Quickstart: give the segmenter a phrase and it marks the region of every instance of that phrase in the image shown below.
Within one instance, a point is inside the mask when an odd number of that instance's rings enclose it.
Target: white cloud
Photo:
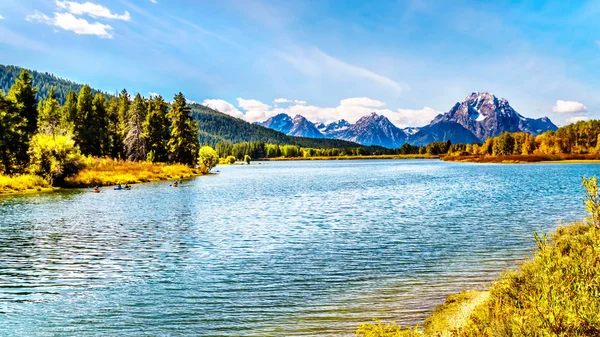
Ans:
[[[288,103],[293,103],[299,105],[305,105],[307,102],[303,100],[294,100],[283,98],[278,98],[274,100],[273,99],[274,106],[277,106],[278,102],[279,104]]]
[[[240,111],[234,106],[228,102],[224,100],[218,99],[207,99],[202,102],[202,106],[203,105],[221,112],[238,118],[244,118],[244,114]]]
[[[579,102],[575,101],[569,101],[557,100],[555,105],[552,109],[553,112],[560,113],[572,113],[585,112],[587,111],[587,107],[583,104]]]
[[[251,99],[247,100],[242,98],[238,98],[238,106],[247,112],[244,113],[244,118],[248,121],[253,122],[258,121],[262,121],[269,117],[273,115],[271,108],[271,106],[257,100]]]
[[[149,96],[151,97],[155,97],[160,96],[158,93],[154,92],[149,92]]]
[[[3,20],[4,18],[1,14],[0,16],[0,20]]]
[[[381,107],[385,105],[383,102],[365,97],[356,97],[354,98],[348,98],[340,101],[340,105],[343,106],[350,106],[371,107]]]
[[[84,19],[76,17],[69,13],[54,13],[54,17],[52,18],[36,10],[34,14],[26,16],[26,20],[32,22],[39,22],[58,27],[64,30],[71,31],[77,34],[84,35],[95,35],[104,38],[112,38],[112,34],[108,31],[114,29],[109,25],[102,24],[98,22],[91,23]]]
[[[586,116],[576,116],[572,117],[565,119],[565,125],[578,122],[579,121],[586,121],[590,120],[590,118]]]
[[[428,124],[441,112],[429,107],[425,107],[419,110],[407,109],[398,109],[395,113],[390,116],[387,116],[393,123],[399,126],[423,126]]]
[[[295,103],[285,107],[279,107],[275,104],[271,106],[258,100],[237,98],[240,111],[233,105],[223,100],[205,100],[202,104],[227,114],[252,122],[263,121],[275,115],[282,113],[287,114],[292,117],[299,114],[312,121],[328,123],[342,119],[354,123],[360,118],[373,112],[386,116],[393,123],[399,127],[427,125],[440,112],[429,107],[418,110],[404,109],[393,110],[382,108],[385,104],[383,102],[365,97],[356,97],[341,100],[339,105],[335,107],[322,107],[311,105],[306,105],[304,101],[292,100],[283,98],[274,99],[274,103]]]
[[[132,18],[127,10],[121,15],[113,13],[108,8],[101,5],[95,4],[90,2],[80,3],[68,1],[64,1],[56,0],[56,5],[60,8],[65,9],[72,14],[77,15],[88,15],[94,18],[101,18],[121,20],[128,21]]]
[[[159,2],[156,0],[150,0],[151,3],[156,4]]]

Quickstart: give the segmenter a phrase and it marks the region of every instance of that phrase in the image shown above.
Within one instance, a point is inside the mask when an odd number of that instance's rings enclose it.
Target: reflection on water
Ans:
[[[220,174],[189,180],[176,189],[165,183],[139,185],[130,191],[108,190],[96,195],[83,190],[34,195],[0,197],[0,335],[21,336],[90,335],[156,335],[249,336],[352,335],[357,324],[377,318],[408,323],[420,322],[447,294],[474,288],[483,288],[500,273],[531,253],[533,231],[548,231],[559,223],[582,218],[580,176],[597,174],[598,165],[479,165],[421,161],[372,161],[270,162],[263,165],[220,167]]]

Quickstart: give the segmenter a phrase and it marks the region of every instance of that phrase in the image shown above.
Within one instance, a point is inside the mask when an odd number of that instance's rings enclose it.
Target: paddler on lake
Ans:
[[[97,186],[96,185],[93,189],[93,193],[100,193],[100,188]]]
[[[176,181],[170,186],[174,187],[178,187],[179,183],[180,182]]]

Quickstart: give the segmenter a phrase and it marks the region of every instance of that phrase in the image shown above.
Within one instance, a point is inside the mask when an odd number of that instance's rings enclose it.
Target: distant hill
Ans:
[[[79,92],[83,84],[73,82],[65,79],[59,78],[52,74],[28,69],[33,79],[33,85],[38,88],[38,93],[37,95],[38,101],[46,98],[51,87],[55,86],[55,93],[60,104],[63,105],[69,91]],[[18,77],[23,68],[10,65],[0,65],[0,89],[7,93]],[[100,92],[97,90],[93,90],[93,94]]]

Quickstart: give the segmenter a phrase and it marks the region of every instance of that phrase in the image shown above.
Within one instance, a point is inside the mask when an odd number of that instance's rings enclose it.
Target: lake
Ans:
[[[220,173],[183,182],[178,189],[170,187],[168,182],[135,185],[131,192],[105,189],[99,195],[86,190],[66,190],[53,193],[0,197],[0,336],[174,335],[221,336],[353,336],[357,325],[375,318],[407,324],[420,322],[449,294],[469,289],[485,289],[490,281],[532,254],[534,232],[549,232],[558,225],[585,217],[580,176],[600,174],[599,164],[554,164],[508,165],[449,163],[433,160],[360,160],[340,161],[265,162],[261,165],[216,167]]]

